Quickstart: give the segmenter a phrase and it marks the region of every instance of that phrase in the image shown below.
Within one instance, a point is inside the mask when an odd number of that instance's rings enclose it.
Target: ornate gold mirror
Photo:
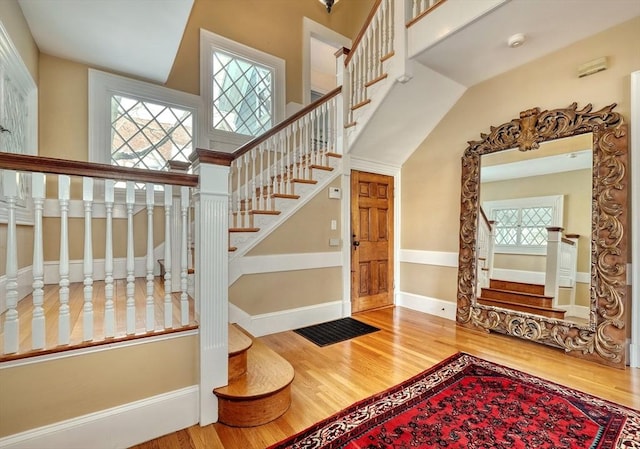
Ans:
[[[457,313],[457,320],[460,325],[508,334],[563,349],[571,354],[620,367],[625,367],[625,345],[627,185],[627,131],[621,115],[613,111],[615,104],[594,112],[590,104],[579,111],[575,103],[567,108],[545,111],[536,108],[521,112],[519,118],[490,129],[489,134],[481,134],[481,140],[470,142],[462,159],[462,176]]]

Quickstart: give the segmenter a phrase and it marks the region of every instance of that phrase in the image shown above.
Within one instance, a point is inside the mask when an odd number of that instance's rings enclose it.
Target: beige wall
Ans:
[[[251,315],[260,314],[319,304],[343,299],[342,267],[331,267],[315,269],[244,275],[231,286],[229,293],[230,302]],[[333,252],[341,251],[341,247],[329,247],[329,238],[340,238],[342,200],[328,199],[328,188],[324,188],[320,192],[263,241],[248,253],[249,256]],[[330,187],[340,187],[341,179],[339,177],[330,183]],[[332,231],[329,224],[333,218],[337,221],[337,229]]]
[[[374,2],[373,0],[351,0],[341,2],[334,7],[330,15],[317,0],[196,0],[193,8],[169,78],[166,86],[199,95],[199,29],[202,28],[286,60],[286,102],[302,103],[302,34],[303,26],[302,17],[306,17],[351,39],[355,38],[363,24]]]
[[[0,437],[94,412],[197,384],[198,343],[195,335],[145,344],[118,348],[0,370]]]
[[[0,3],[0,20],[35,82],[38,86],[38,60],[39,52],[17,0],[2,0]]]
[[[415,151],[402,168],[402,198],[401,211],[402,235],[401,248],[407,249],[452,252],[458,252],[461,157],[469,141],[479,139],[480,133],[487,133],[491,125],[499,125],[518,116],[520,111],[536,106],[546,109],[565,107],[576,101],[580,108],[591,102],[596,109],[617,102],[616,110],[628,119],[630,107],[630,72],[640,69],[640,54],[636,44],[640,39],[640,17],[630,21],[470,88],[442,120],[430,135]],[[601,56],[609,56],[610,69],[585,78],[576,78],[576,66]],[[455,278],[453,274],[444,276],[440,279],[433,275],[434,268],[426,265],[406,274],[411,278],[403,280],[403,285],[414,285],[414,277],[430,277],[435,282],[450,282]],[[455,288],[444,288],[450,293],[440,298],[455,302]],[[457,272],[457,268],[443,268],[453,273]]]

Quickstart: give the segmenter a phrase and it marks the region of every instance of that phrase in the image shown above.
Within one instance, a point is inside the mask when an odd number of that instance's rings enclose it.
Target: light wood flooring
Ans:
[[[456,352],[461,351],[553,381],[636,409],[640,409],[640,369],[619,370],[580,360],[567,355],[563,351],[499,334],[487,334],[456,327],[454,322],[407,309],[397,307],[357,314],[355,318],[378,327],[381,331],[344,342],[321,348],[290,331],[258,338],[264,343],[288,360],[295,368],[295,378],[292,384],[292,406],[283,416],[266,425],[247,429],[234,428],[219,424],[202,427],[194,426],[136,446],[135,449],[262,449],[306,428],[357,401],[395,385],[410,377],[419,373]]]
[[[31,294],[19,301],[17,309],[19,316],[19,354],[0,355],[0,361],[90,346],[144,337],[145,336],[197,328],[193,300],[189,297],[189,325],[185,327],[180,326],[180,293],[172,293],[173,328],[169,330],[164,330],[164,280],[158,276],[154,277],[155,331],[147,334],[145,321],[146,289],[146,278],[136,278],[135,287],[136,317],[136,332],[131,335],[126,335],[126,279],[114,280],[114,306],[116,310],[116,338],[104,338],[104,281],[95,281],[93,287],[94,339],[88,342],[83,342],[83,323],[84,285],[80,283],[72,283],[69,287],[69,300],[71,327],[70,345],[58,346],[58,328],[59,290],[57,285],[46,285],[44,289],[45,333],[45,350],[32,351],[31,330],[31,323],[33,311],[33,300]],[[4,343],[4,325],[5,313],[0,314],[0,352]]]

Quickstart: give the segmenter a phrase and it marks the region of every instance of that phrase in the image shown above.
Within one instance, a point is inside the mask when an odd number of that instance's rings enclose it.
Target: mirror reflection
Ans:
[[[592,134],[589,133],[542,143],[538,149],[523,152],[516,149],[481,155],[479,204],[481,209],[477,226],[477,303],[568,321],[578,324],[590,324],[590,297],[592,185]]]

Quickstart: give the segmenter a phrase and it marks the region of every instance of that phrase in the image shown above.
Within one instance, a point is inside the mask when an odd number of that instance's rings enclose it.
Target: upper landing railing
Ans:
[[[2,199],[7,212],[6,241],[6,289],[0,293],[5,297],[6,310],[3,317],[2,352],[6,354],[60,350],[70,346],[88,346],[106,341],[190,326],[194,323],[194,310],[190,314],[187,290],[188,215],[192,189],[198,185],[198,177],[190,174],[160,172],[0,152]],[[28,207],[32,202],[33,232],[21,235],[19,245],[17,211]],[[168,264],[160,284],[156,285],[157,262],[162,257]],[[182,255],[180,268],[175,271],[170,264],[175,246]],[[31,267],[31,275],[20,273],[18,260]],[[134,214],[144,212],[146,223],[138,220],[134,237]],[[51,246],[59,237],[59,251],[51,255]],[[179,276],[178,288],[172,287],[172,273]],[[155,296],[158,289],[163,290],[158,305]],[[73,249],[73,255],[82,254],[81,260],[70,260]],[[100,258],[94,258],[94,247],[99,247]],[[157,241],[162,242],[160,254],[155,246]],[[82,283],[82,293],[72,283]],[[154,234],[154,229],[163,229],[160,236]],[[19,301],[29,295],[33,301]],[[45,261],[45,246],[50,251]]]

